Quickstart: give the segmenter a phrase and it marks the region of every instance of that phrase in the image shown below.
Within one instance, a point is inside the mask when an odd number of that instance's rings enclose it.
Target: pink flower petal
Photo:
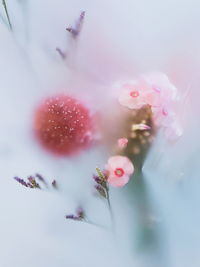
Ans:
[[[127,176],[123,176],[123,178],[118,179],[117,180],[115,176],[109,176],[108,181],[109,184],[115,187],[122,187],[129,182],[130,178],[130,176],[126,175]]]
[[[129,175],[133,174],[134,170],[134,167],[131,161],[127,158],[127,159],[126,163],[125,161],[122,167],[125,171],[125,173]]]
[[[121,90],[120,94],[118,98],[119,103],[123,106],[127,107],[131,109],[137,109],[142,107],[145,103],[143,96],[144,91],[141,84],[139,84],[134,81],[131,83],[132,82],[124,84],[121,86]]]

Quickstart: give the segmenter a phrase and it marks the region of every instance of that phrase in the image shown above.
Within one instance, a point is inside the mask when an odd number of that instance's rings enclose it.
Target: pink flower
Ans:
[[[178,138],[182,136],[183,132],[183,131],[177,119],[177,116],[173,109],[170,110],[169,108],[162,107],[160,108],[155,108],[153,109],[154,115],[154,122],[158,127],[162,127],[164,130],[165,135],[169,141],[176,141]]]
[[[119,139],[118,140],[118,146],[121,148],[125,148],[126,147],[128,143],[128,139],[126,138],[121,138]]]
[[[123,156],[113,156],[108,159],[108,162],[106,166],[106,170],[108,171],[108,183],[115,187],[121,187],[125,185],[129,180],[134,171],[134,167],[132,163],[127,157]]]
[[[131,109],[138,109],[145,105],[145,100],[144,98],[145,94],[144,90],[144,86],[136,81],[131,81],[133,82],[129,82],[122,85],[120,94],[119,95],[118,100],[121,105],[127,107]]]
[[[125,83],[121,86],[121,91],[118,99],[120,104],[131,109],[138,109],[145,105],[149,105],[152,107],[159,107],[163,105],[163,104],[167,105],[172,103],[172,102],[177,100],[177,90],[175,86],[171,83],[166,75],[160,72],[154,72],[139,76],[137,80],[132,81]]]
[[[145,75],[140,76],[141,83],[146,84],[147,89],[146,91],[145,98],[145,102],[153,107],[159,107],[163,105],[163,104],[167,105],[172,103],[172,102],[177,100],[177,90],[175,86],[169,81],[168,77],[164,73],[158,72],[152,72]]]
[[[163,106],[152,108],[153,116],[154,123],[159,127],[167,127],[171,125],[174,120],[175,120],[176,116],[175,111],[174,113],[173,108],[168,107],[164,105]]]
[[[158,72],[152,72],[140,76],[134,81],[129,82],[125,84],[121,87],[121,92],[118,99],[120,104],[131,109],[138,109],[145,105],[149,105],[152,111],[154,123],[159,127],[163,127],[168,130],[166,136],[181,136],[181,130],[180,126],[177,126],[176,118],[177,116],[176,111],[176,107],[179,100],[176,87],[170,82],[168,78],[164,73]]]

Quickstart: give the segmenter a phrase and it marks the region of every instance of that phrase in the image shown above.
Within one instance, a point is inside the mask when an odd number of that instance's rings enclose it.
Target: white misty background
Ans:
[[[199,94],[200,46],[199,29],[200,19],[199,14],[200,6],[199,1],[170,0],[166,1],[152,0],[86,0],[72,1],[58,0],[54,1],[44,0],[6,0],[13,28],[12,34],[1,20],[0,27],[0,165],[0,209],[1,213],[0,226],[0,267],[24,266],[35,267],[46,267],[125,266],[148,267],[152,264],[135,253],[132,258],[129,239],[131,231],[126,220],[129,210],[116,189],[110,191],[115,212],[117,212],[119,235],[115,241],[111,233],[86,224],[66,221],[64,216],[69,213],[73,213],[77,205],[83,202],[91,219],[108,226],[110,222],[106,206],[92,195],[91,174],[97,166],[103,166],[108,155],[104,148],[99,146],[73,159],[56,159],[41,149],[32,137],[32,119],[34,108],[42,98],[59,92],[72,93],[88,102],[94,112],[99,110],[103,113],[105,109],[112,114],[113,105],[112,94],[108,89],[115,80],[133,77],[137,73],[154,70],[165,71],[182,94],[186,94],[188,100],[180,104],[180,113],[183,117],[184,134],[180,141],[174,144],[165,143],[159,135],[144,165],[145,181],[157,208],[156,223],[161,223],[163,228],[163,243],[168,259],[168,267],[200,267],[199,248],[200,244],[199,215],[200,188],[199,173]],[[40,172],[49,181],[56,179],[62,188],[62,193],[41,192],[36,190],[27,190],[13,180],[14,176],[25,177]],[[82,31],[77,43],[73,42],[65,28],[73,24],[82,10],[87,11]],[[66,52],[67,60],[65,64],[56,51],[56,46]],[[1,14],[6,19],[2,5]]]

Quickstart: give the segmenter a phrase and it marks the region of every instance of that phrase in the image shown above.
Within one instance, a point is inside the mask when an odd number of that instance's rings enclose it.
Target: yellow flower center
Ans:
[[[121,168],[116,168],[114,172],[117,177],[122,177],[124,174],[124,170]]]

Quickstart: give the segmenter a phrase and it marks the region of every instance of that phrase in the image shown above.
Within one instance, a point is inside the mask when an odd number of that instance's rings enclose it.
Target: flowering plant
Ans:
[[[113,146],[112,153],[102,170],[96,167],[97,174],[93,176],[95,183],[95,188],[99,195],[107,200],[112,220],[113,220],[113,212],[111,206],[109,192],[109,186],[116,187],[122,187],[127,184],[132,176],[134,180],[135,173],[140,172],[140,179],[142,179],[142,166],[147,153],[153,140],[160,129],[165,133],[165,137],[170,141],[174,141],[182,135],[182,130],[176,114],[176,106],[179,100],[178,91],[165,74],[158,72],[155,72],[143,75],[140,75],[137,79],[126,82],[117,83],[116,90],[118,93],[118,108],[125,114],[124,119],[125,123],[124,128],[119,134],[118,138]],[[84,149],[86,149],[96,142],[95,137],[98,130],[95,126],[95,121],[86,107],[74,98],[64,95],[60,95],[48,99],[40,105],[36,112],[34,121],[35,133],[36,138],[47,151],[59,156],[68,156],[75,155]],[[25,187],[43,189],[37,181],[42,182],[49,189],[45,180],[41,175],[37,174],[35,177],[29,177],[27,182],[20,178],[16,177],[14,178]],[[89,222],[86,218],[86,213],[83,207],[79,207],[76,215],[66,215],[66,218],[80,221]],[[52,181],[52,187],[57,188],[56,181]],[[81,209],[81,217],[79,214]]]
[[[146,189],[143,183],[143,165],[146,157],[158,133],[161,132],[163,138],[170,142],[175,142],[183,133],[182,127],[177,114],[177,108],[180,102],[180,96],[178,90],[167,75],[159,71],[152,72],[131,76],[124,80],[120,77],[113,79],[111,84],[107,89],[114,90],[115,94],[114,100],[119,113],[123,119],[117,122],[118,126],[116,132],[116,136],[109,138],[112,140],[106,148],[109,156],[101,166],[94,166],[91,170],[91,178],[96,195],[106,201],[111,217],[112,224],[111,228],[115,230],[115,213],[113,209],[114,204],[112,200],[111,189],[113,186],[113,193],[117,190],[121,190],[132,204],[136,203],[141,234],[140,242],[147,231],[147,223],[143,218],[144,209],[147,213],[151,208],[151,203],[147,199]],[[40,149],[52,155],[56,161],[58,157],[77,160],[75,159],[82,151],[86,151],[98,145],[104,145],[104,141],[107,137],[101,123],[104,120],[101,109],[96,112],[84,98],[80,95],[67,92],[61,92],[53,95],[49,95],[35,107],[32,123],[34,144]],[[58,193],[61,187],[57,180],[49,182],[41,175],[37,173],[25,179],[18,177],[14,177],[17,182],[28,189],[33,189],[46,190]],[[95,222],[95,220],[88,219],[87,210],[81,202],[74,213],[65,214],[66,220],[70,220],[92,224],[98,226],[102,226]],[[65,28],[74,43],[78,42],[85,17],[85,12],[82,11],[75,25]],[[68,53],[57,46],[55,50],[57,54],[64,63],[68,61]],[[13,28],[5,1],[3,1],[8,22],[6,24],[12,32]],[[151,230],[150,238],[152,242],[154,233]]]

